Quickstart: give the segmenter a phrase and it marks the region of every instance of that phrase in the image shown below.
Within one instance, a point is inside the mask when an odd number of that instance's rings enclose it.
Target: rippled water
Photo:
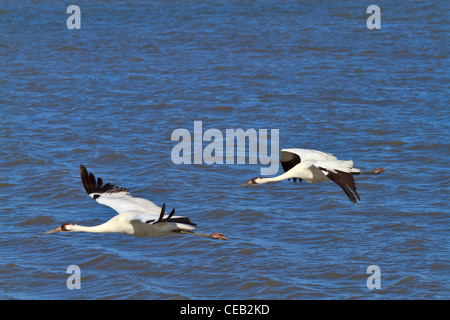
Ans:
[[[449,2],[377,2],[381,9],[381,30],[366,29],[366,6],[357,1],[280,2],[164,1],[75,2],[81,9],[81,30],[67,30],[67,4],[56,1],[5,2],[0,9],[0,140],[2,144],[0,176],[1,222],[0,298],[10,299],[449,299],[449,206],[448,17]],[[339,187],[331,183],[313,185],[286,181],[257,187],[237,188],[240,184],[260,174],[261,164],[173,164],[171,133],[181,127],[193,133],[195,121],[202,121],[204,131],[213,127],[225,133],[227,129],[279,129],[279,148],[311,148],[331,152],[343,159],[353,159],[358,168],[384,167],[388,171],[378,176],[356,177],[361,202],[354,207]],[[221,231],[230,238],[226,242],[179,235],[156,238],[141,238],[112,234],[43,234],[67,221],[90,226],[104,222],[115,214],[110,208],[98,205],[84,193],[79,176],[79,163],[107,181],[130,189],[134,195],[176,208],[178,214],[189,216],[201,232]],[[368,290],[366,269],[376,264],[381,270],[381,289]],[[81,272],[81,290],[67,289],[68,266],[79,265]]]

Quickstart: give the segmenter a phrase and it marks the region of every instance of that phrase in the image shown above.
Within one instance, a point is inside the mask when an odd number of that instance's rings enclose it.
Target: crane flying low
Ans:
[[[332,154],[320,151],[307,149],[291,148],[293,149],[285,149],[281,150],[281,162],[284,173],[278,176],[270,178],[264,178],[256,177],[240,186],[255,185],[279,181],[292,178],[295,184],[297,179],[301,182],[304,180],[309,183],[319,183],[331,180],[340,186],[353,204],[358,204],[356,199],[361,200],[356,190],[355,181],[353,175],[378,174],[387,170],[382,168],[378,168],[371,171],[363,171],[353,167],[353,160],[339,160]]]
[[[82,183],[88,195],[99,203],[110,207],[119,213],[105,223],[95,226],[82,226],[70,223],[64,223],[59,227],[45,233],[47,234],[57,232],[79,232],[102,233],[122,233],[137,237],[158,236],[177,233],[201,236],[221,240],[227,240],[227,237],[220,233],[214,233],[210,234],[194,232],[196,224],[190,221],[188,217],[174,215],[175,209],[165,216],[165,204],[160,208],[151,201],[141,198],[136,198],[130,195],[129,190],[125,188],[116,187],[110,183],[104,184],[101,178],[96,179],[92,173],[89,173],[85,167],[81,164],[80,173]]]

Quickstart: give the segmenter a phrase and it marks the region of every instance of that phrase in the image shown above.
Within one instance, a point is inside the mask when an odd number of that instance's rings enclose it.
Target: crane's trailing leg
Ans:
[[[228,240],[228,238],[221,233],[212,233],[210,237],[214,239],[223,240]]]
[[[375,169],[370,171],[366,171],[354,172],[355,173],[351,172],[355,175],[376,175],[386,171],[386,169],[382,168],[377,168]]]
[[[227,237],[221,233],[215,233],[209,234],[205,233],[201,233],[190,231],[184,230],[181,230],[177,231],[173,231],[182,234],[187,234],[199,236],[205,237],[213,239],[224,240],[228,240],[228,237]]]

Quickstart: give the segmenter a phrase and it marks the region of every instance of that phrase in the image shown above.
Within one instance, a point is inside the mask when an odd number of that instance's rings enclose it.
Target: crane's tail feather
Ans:
[[[187,217],[179,216],[181,217],[173,217],[174,213],[175,213],[175,209],[172,209],[172,210],[168,216],[169,217],[164,218],[166,204],[164,203],[161,209],[160,215],[157,221],[153,223],[153,220],[147,222],[155,224],[158,223],[164,222],[168,222],[181,223],[194,226],[198,225],[192,222],[191,222],[189,218]]]

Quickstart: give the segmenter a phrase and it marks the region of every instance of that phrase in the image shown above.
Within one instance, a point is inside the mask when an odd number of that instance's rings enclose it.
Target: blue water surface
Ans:
[[[0,206],[0,298],[9,299],[449,299],[449,197],[448,176],[449,152],[448,1],[377,1],[381,11],[381,30],[367,29],[367,5],[359,1],[80,1],[81,29],[67,29],[68,3],[57,1],[3,2],[0,8]],[[239,185],[261,174],[260,169],[267,166],[258,159],[256,164],[174,164],[171,154],[178,142],[171,139],[175,129],[186,129],[194,137],[194,121],[202,121],[202,130],[215,129],[226,139],[226,129],[279,130],[279,148],[309,148],[330,152],[342,159],[352,159],[357,167],[367,171],[381,166],[388,171],[376,176],[355,177],[361,201],[355,207],[337,185],[282,182],[238,189]],[[183,235],[172,235],[156,238],[137,238],[119,234],[43,234],[67,221],[88,226],[103,223],[116,214],[110,208],[96,204],[84,191],[79,176],[80,163],[106,182],[131,189],[132,194],[176,209],[177,214],[189,216],[201,232],[219,231],[229,236],[228,242]],[[81,271],[81,289],[67,289],[68,266],[77,264]],[[377,265],[381,275],[380,289],[367,288],[367,267]],[[212,143],[204,140],[202,149]]]

